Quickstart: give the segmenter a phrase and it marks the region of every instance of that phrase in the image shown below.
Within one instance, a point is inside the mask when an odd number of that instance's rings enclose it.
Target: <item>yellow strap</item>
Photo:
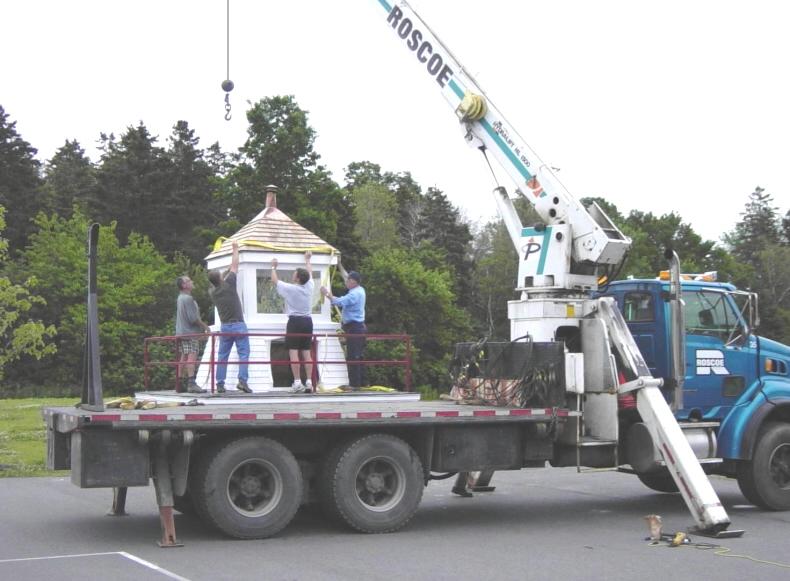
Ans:
[[[254,240],[248,240],[239,240],[238,242],[240,246],[250,246],[286,252],[304,252],[308,250],[319,253],[323,253],[334,254],[334,249],[328,245],[295,248],[295,247],[282,246]],[[215,242],[213,248],[214,253],[220,249],[223,242],[229,238],[223,237],[219,237]]]
[[[335,266],[331,264],[331,259],[335,256],[336,250],[332,247],[328,245],[302,248],[296,248],[276,245],[258,241],[245,239],[237,241],[239,245],[254,246],[274,250],[288,252],[304,252],[308,250],[319,253],[326,253],[330,254],[330,268],[325,271],[320,282],[322,286],[330,287],[332,275],[334,274]],[[221,247],[223,242],[229,238],[220,236],[214,243],[213,252],[218,251]],[[340,309],[334,305],[334,310],[338,317],[341,317]]]

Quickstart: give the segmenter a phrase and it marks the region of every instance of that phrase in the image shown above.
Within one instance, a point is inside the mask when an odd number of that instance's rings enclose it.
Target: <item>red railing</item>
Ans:
[[[190,365],[209,365],[211,393],[215,391],[216,366],[220,364],[237,365],[276,365],[286,367],[291,365],[290,359],[234,361],[220,362],[217,358],[217,339],[222,336],[238,336],[240,333],[212,333],[210,334],[195,334],[172,336],[149,337],[144,340],[144,383],[146,391],[150,389],[151,370],[158,367],[169,367],[175,369],[175,383],[177,389],[180,383],[183,367]],[[348,337],[344,334],[315,334],[257,333],[246,333],[246,337],[311,337],[311,353],[313,368],[313,384],[318,385],[318,366],[323,365],[338,365],[389,366],[404,367],[404,390],[410,392],[412,388],[411,357],[411,337],[407,335],[375,334],[357,334],[349,335],[350,338],[364,338],[369,341],[396,341],[403,342],[405,356],[401,359],[368,360],[364,359],[354,361],[346,360],[322,360],[317,358],[316,340],[320,338],[326,339],[335,337],[342,342]],[[178,341],[195,339],[200,340],[200,349],[196,355],[197,359],[193,362],[179,361]],[[172,345],[170,352],[173,359],[151,359],[151,346],[158,344]],[[200,359],[205,348],[205,342],[211,342],[210,358],[206,361]]]

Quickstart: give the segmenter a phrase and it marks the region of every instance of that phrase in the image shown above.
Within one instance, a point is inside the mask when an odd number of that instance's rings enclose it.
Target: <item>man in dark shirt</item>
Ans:
[[[249,393],[253,392],[248,385],[249,369],[246,363],[249,359],[250,347],[247,327],[244,321],[243,312],[236,285],[239,258],[238,243],[235,239],[232,243],[232,259],[230,268],[224,275],[218,270],[209,271],[208,277],[212,285],[210,293],[217,310],[221,324],[216,379],[217,393],[225,393],[224,385],[227,372],[227,363],[232,348],[235,342],[239,363],[237,390]]]

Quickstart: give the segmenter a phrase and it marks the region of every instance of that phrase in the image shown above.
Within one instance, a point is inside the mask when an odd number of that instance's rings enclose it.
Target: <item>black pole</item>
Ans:
[[[96,272],[99,229],[99,224],[95,223],[89,227],[87,245],[88,271],[87,315],[84,354],[82,398],[80,408],[93,411],[104,411],[101,375],[99,340],[97,288],[97,277]]]

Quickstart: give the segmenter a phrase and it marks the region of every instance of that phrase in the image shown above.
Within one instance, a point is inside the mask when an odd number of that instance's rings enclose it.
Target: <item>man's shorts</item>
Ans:
[[[179,352],[183,355],[198,353],[199,347],[199,343],[198,339],[178,339],[178,346]]]
[[[311,317],[295,316],[290,316],[287,323],[286,332],[288,334],[295,333],[312,334],[313,330],[313,322]],[[290,350],[311,350],[312,337],[296,337],[286,336],[285,341],[286,348]]]

